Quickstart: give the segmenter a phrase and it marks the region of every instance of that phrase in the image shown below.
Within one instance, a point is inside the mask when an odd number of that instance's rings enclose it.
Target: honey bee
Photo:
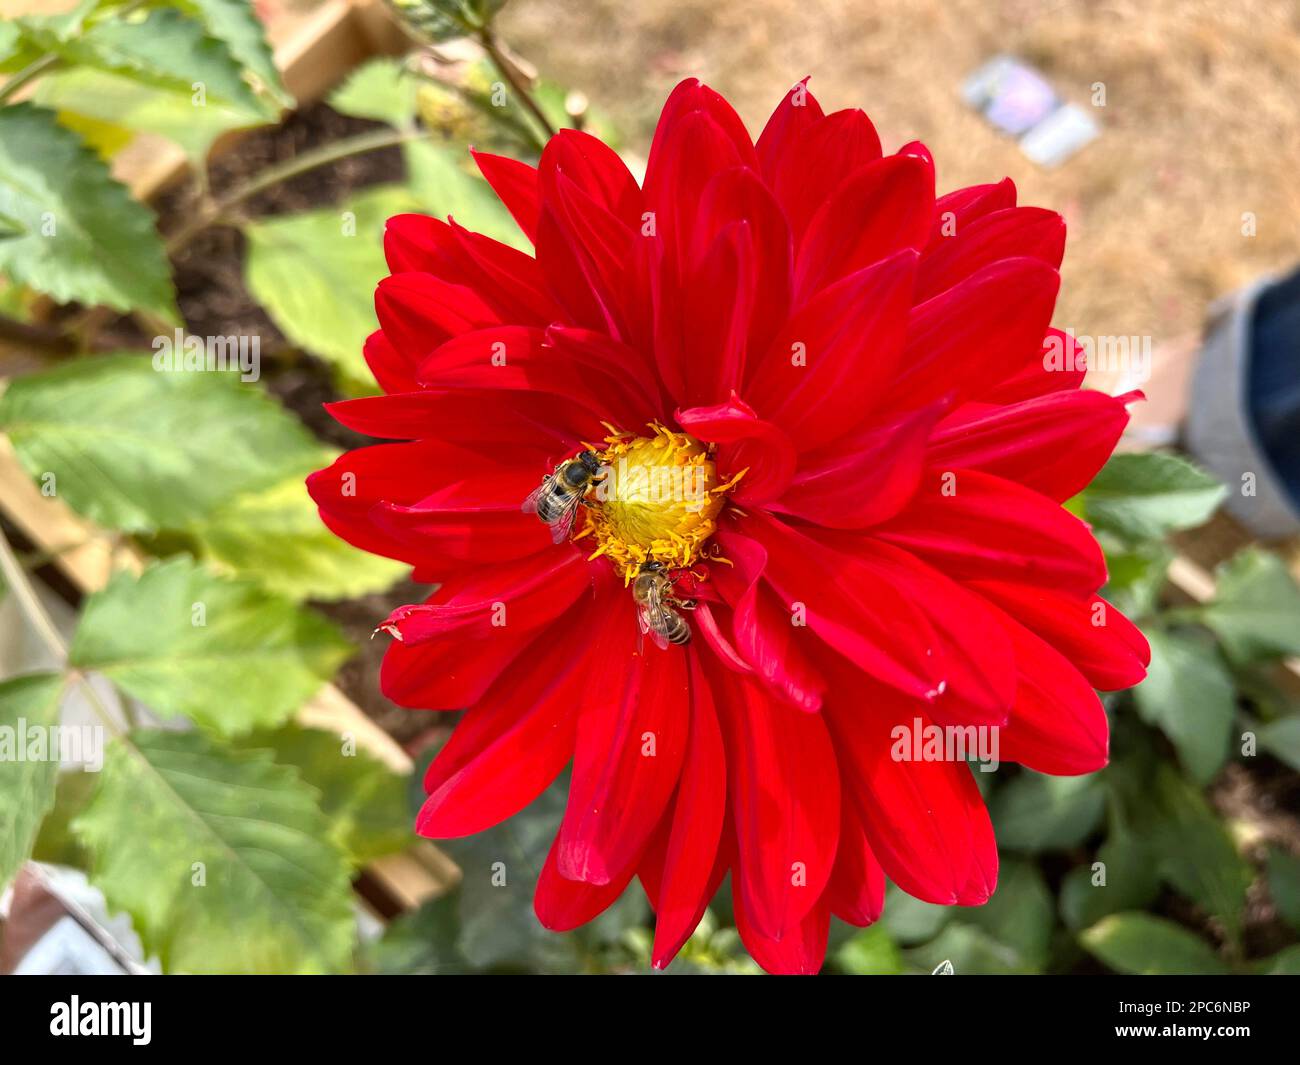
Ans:
[[[633,583],[632,592],[637,608],[638,623],[642,634],[650,633],[657,646],[666,650],[670,643],[680,645],[689,643],[691,636],[690,628],[678,609],[692,609],[695,602],[678,600],[670,592],[675,581],[660,562],[650,562],[642,565]]]
[[[523,502],[522,511],[535,515],[550,528],[554,544],[559,544],[569,537],[579,507],[589,486],[600,472],[601,466],[596,452],[588,450],[559,464]]]

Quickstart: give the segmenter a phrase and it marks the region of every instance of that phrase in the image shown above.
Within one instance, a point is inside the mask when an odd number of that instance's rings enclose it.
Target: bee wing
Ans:
[[[660,585],[654,583],[649,589],[644,604],[638,604],[641,612],[640,620],[644,631],[650,633],[655,643],[660,649],[667,650],[669,643],[663,631],[667,628],[666,620],[667,614],[662,602],[661,589]]]
[[[644,653],[644,634],[650,630],[641,605],[637,603],[635,612],[638,626],[637,641],[637,655],[641,657]]]
[[[560,515],[554,522],[550,523],[553,542],[559,544],[566,541],[570,536],[581,501],[581,496],[573,495],[567,499]]]
[[[521,510],[525,513],[531,514],[534,517],[538,517],[538,503],[544,492],[549,489],[549,483],[550,479],[548,477],[526,497],[521,506]]]

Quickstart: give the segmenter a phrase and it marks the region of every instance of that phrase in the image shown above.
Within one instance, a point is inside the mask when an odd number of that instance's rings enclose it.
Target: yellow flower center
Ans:
[[[606,439],[607,448],[599,453],[605,477],[592,488],[588,501],[594,504],[584,509],[586,525],[579,537],[593,536],[596,548],[589,558],[608,557],[629,583],[645,562],[659,562],[670,569],[687,568],[703,556],[728,492],[744,473],[721,484],[709,448],[690,436],[652,423],[652,437],[617,434]]]

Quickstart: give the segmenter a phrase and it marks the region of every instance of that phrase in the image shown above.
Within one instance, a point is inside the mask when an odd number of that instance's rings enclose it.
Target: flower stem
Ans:
[[[327,144],[265,169],[204,206],[186,223],[166,240],[166,250],[169,255],[175,254],[200,232],[214,225],[223,223],[231,210],[256,195],[278,184],[312,170],[356,155],[425,138],[431,134],[425,129],[381,129],[366,132]]]
[[[47,53],[16,72],[0,88],[0,104],[4,104],[24,86],[45,73],[61,65],[63,59],[56,53]]]
[[[494,64],[541,128],[547,138],[553,137],[556,131],[527,86],[518,69],[503,53],[494,32],[489,25],[478,30],[479,41]]]
[[[36,594],[26,573],[16,556],[2,528],[0,528],[0,573],[11,590],[22,613],[40,640],[62,666],[66,666],[68,655],[67,646],[48,613]]]
[[[75,683],[79,685],[88,703],[112,735],[119,737],[123,735],[122,726],[104,704],[88,677],[68,661],[68,646],[36,592],[25,570],[16,556],[2,528],[0,528],[0,572],[18,604],[20,611],[39,639],[55,659],[67,682]],[[119,700],[125,709],[127,700],[119,694]]]

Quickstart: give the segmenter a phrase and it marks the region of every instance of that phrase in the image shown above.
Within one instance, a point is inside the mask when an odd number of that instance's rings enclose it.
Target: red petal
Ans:
[[[710,604],[701,601],[697,606],[693,620],[697,630],[722,664],[732,671],[742,674],[749,674],[753,672],[752,668],[741,656],[729,639],[723,632]]]
[[[914,897],[938,904],[979,905],[992,893],[996,880],[997,854],[988,815],[972,774],[964,762],[895,760],[893,728],[902,726],[910,737],[918,722],[922,731],[933,723],[921,705],[848,670],[838,677],[823,713],[831,728],[849,794],[853,796],[872,851],[889,878]]]
[[[404,707],[428,710],[460,710],[478,703],[488,689],[525,648],[539,638],[536,630],[518,630],[506,627],[493,636],[470,639],[454,637],[411,646],[395,640],[391,642],[383,658],[380,675],[380,689],[385,697]],[[550,637],[544,633],[539,639],[546,641]]]
[[[795,304],[801,304],[819,290],[852,273],[907,249],[922,249],[929,234],[934,203],[933,175],[922,160],[909,156],[891,156],[865,166],[844,182],[813,218],[797,252],[795,272]]]
[[[457,483],[459,471],[473,467],[481,470],[487,481],[469,486],[475,497],[462,493],[463,500],[487,501],[483,491],[489,481],[503,474],[503,467],[471,451],[440,440],[432,439],[412,443],[379,445],[356,449],[340,456],[335,462],[307,478],[307,490],[319,507],[322,519],[338,535],[359,548],[419,565],[439,564],[440,560],[428,545],[400,535],[375,521],[375,509],[382,504],[413,505]],[[543,453],[534,451],[535,460]]]
[[[537,169],[509,157],[471,150],[471,153],[480,171],[496,193],[530,241],[534,242],[540,208]]]
[[[700,440],[722,445],[718,454],[718,467],[723,476],[730,477],[747,469],[731,497],[740,504],[762,502],[778,497],[790,482],[795,466],[795,453],[789,438],[776,426],[757,417],[752,409],[732,393],[731,401],[715,406],[678,410],[675,414],[676,421],[683,430]]]
[[[769,555],[765,575],[787,606],[801,608],[808,627],[834,649],[880,680],[922,699],[937,697],[945,680],[935,635],[924,615],[906,596],[894,589],[871,553],[870,541],[863,540],[853,556],[843,554],[759,512],[745,519],[745,532],[761,543]],[[729,530],[718,532],[724,556],[728,554]]]
[[[1059,268],[1064,253],[1066,230],[1064,219],[1055,212],[1033,207],[1013,207],[991,213],[973,221],[942,242],[923,258],[917,280],[917,302],[931,298],[979,270],[1000,260],[1015,257],[1029,257],[1041,260],[1053,268]]]
[[[376,314],[387,339],[407,362],[414,363],[445,341],[464,332],[500,324],[500,316],[472,289],[463,285],[451,284],[432,274],[409,272],[390,276],[381,280],[375,294]]]
[[[888,397],[893,409],[906,409],[953,392],[960,399],[972,397],[1041,358],[1043,338],[1047,332],[1059,284],[1058,272],[1039,260],[1023,258],[1002,260],[913,309],[902,364],[906,368]]]
[[[746,400],[783,427],[803,452],[813,450],[861,424],[867,413],[884,399],[896,377],[903,348],[915,268],[915,252],[905,251],[869,268],[860,270],[818,294],[785,324],[743,391]]]
[[[980,390],[974,398],[987,403],[1000,404],[1011,404],[1056,392],[1074,390],[1081,387],[1087,372],[1086,353],[1073,337],[1059,329],[1049,328],[1044,339],[1042,359],[1032,360],[1019,370],[989,388]]]
[[[383,391],[389,394],[416,391],[419,387],[415,377],[415,357],[408,359],[398,352],[380,328],[369,335],[363,349],[363,355],[370,370]]]
[[[1145,637],[1120,611],[1098,596],[1083,599],[1040,588],[995,581],[975,581],[970,586],[1002,608],[1009,615],[1060,652],[1097,688],[1107,691],[1121,690],[1137,685],[1145,676],[1151,650]]]
[[[823,110],[807,87],[809,78],[805,77],[788,92],[769,118],[756,144],[756,150],[762,173],[769,184],[773,184],[781,160],[792,150],[792,146],[807,129],[823,117]]]
[[[541,924],[552,932],[567,932],[591,921],[621,897],[633,876],[630,869],[605,884],[595,885],[566,879],[560,874],[558,866],[559,838],[558,833],[548,853],[539,877],[534,898],[534,910]]]
[[[788,216],[797,243],[801,241],[814,215],[836,192],[849,176],[881,158],[881,144],[875,128],[866,114],[857,108],[838,111],[809,123],[776,164],[773,187]]]
[[[416,831],[429,838],[452,838],[477,833],[511,816],[536,798],[555,778],[573,754],[577,696],[587,678],[580,659],[574,656],[557,626],[551,641],[539,641],[535,650],[516,659],[480,701],[470,708],[425,774],[427,797],[416,821]],[[592,616],[592,604],[582,604],[574,621],[588,622]]]
[[[1039,772],[1055,775],[1075,775],[1093,772],[1104,767],[1108,760],[1108,721],[1097,693],[1063,655],[1020,625],[1012,623],[1004,626],[1012,639],[1016,655],[1018,679],[1017,694],[1008,724],[1001,732],[1001,757],[1025,765]]]
[[[712,676],[730,759],[730,794],[738,846],[738,863],[733,875],[743,888],[754,924],[763,934],[776,938],[793,931],[816,903],[831,875],[838,835],[840,790],[835,753],[820,715],[802,713],[772,698],[754,681],[715,669]]]
[[[615,308],[607,301],[608,294],[593,289],[593,268],[584,262],[579,250],[573,243],[564,225],[547,206],[540,215],[537,236],[537,257],[543,265],[548,287],[564,313],[556,318],[564,322],[617,335],[620,327]]]
[[[533,630],[552,621],[590,585],[593,572],[573,550],[531,556],[518,561],[460,573],[447,579],[425,603],[397,607],[379,627],[406,643],[415,644],[450,634],[491,637],[494,631],[508,626],[520,631]]]
[[[890,585],[923,610],[935,635],[944,664],[946,681],[943,693],[931,703],[928,711],[938,723],[1004,725],[1015,697],[1015,658],[1012,645],[1003,628],[1000,612],[909,553],[878,541],[871,547]],[[851,551],[853,547],[843,540],[833,540]]]
[[[834,915],[854,926],[865,927],[878,919],[883,911],[885,888],[885,874],[872,852],[860,817],[850,795],[845,794],[841,804],[841,830],[834,871],[826,892],[825,900]]]
[[[607,430],[593,413],[567,399],[561,402],[554,396],[526,393],[505,393],[490,389],[430,390],[420,392],[362,398],[326,404],[326,409],[342,424],[365,435],[383,438],[412,440],[435,435],[469,449],[491,454],[521,447],[526,452],[553,455],[557,461],[583,439],[600,439]]]
[[[1129,419],[1124,402],[1092,390],[1058,392],[1006,406],[990,407],[981,415],[941,425],[931,439],[927,461],[931,468],[980,470],[1019,483],[1061,503],[1086,487],[1110,456]]]
[[[647,161],[646,175],[643,187],[646,203],[661,206],[675,198],[671,186],[676,179],[674,170],[690,152],[682,149],[691,141],[693,134],[683,131],[698,119],[705,119],[730,146],[724,150],[711,154],[715,159],[725,155],[734,161],[729,164],[757,168],[757,157],[743,122],[728,102],[718,93],[692,78],[680,82],[666,101],[656,128]],[[715,166],[711,172],[717,172],[726,166]]]
[[[583,661],[598,663],[598,668],[588,670],[588,683],[583,698],[569,799],[559,838],[558,867],[562,876],[592,884],[606,884],[635,862],[652,834],[679,778],[689,729],[688,686],[684,651],[677,647],[645,657],[636,654],[636,628],[629,600],[622,611],[615,607],[597,630]]]
[[[586,331],[557,329],[545,332],[534,327],[500,326],[466,333],[443,344],[422,360],[417,370],[421,383],[431,387],[492,389],[546,393],[580,403],[597,418],[610,419],[622,425],[641,425],[656,412],[657,397],[637,382],[635,354],[606,336],[600,344],[585,343]]]
[[[826,903],[819,903],[799,922],[778,939],[764,935],[751,912],[742,887],[738,881],[733,880],[733,896],[737,929],[748,952],[765,971],[774,975],[817,975],[823,963],[828,942],[830,909]]]
[[[394,275],[410,272],[431,274],[447,284],[468,287],[495,312],[497,319],[532,324],[546,324],[556,316],[556,306],[549,297],[538,262],[519,250],[480,234],[471,233],[458,225],[422,215],[400,215],[389,219],[385,234],[385,251],[390,269]]]
[[[805,627],[794,625],[791,613],[785,610],[773,591],[761,581],[768,554],[758,542],[738,533],[729,533],[726,541],[728,556],[734,568],[718,567],[716,582],[720,592],[733,606],[733,629],[736,647],[756,674],[779,695],[798,709],[814,713],[820,709],[825,684],[810,661],[807,645],[814,635]]]
[[[597,138],[587,133],[571,129],[561,129],[546,145],[539,164],[539,173],[544,193],[548,198],[555,194],[557,177],[561,174],[592,202],[634,231],[641,225],[642,193],[633,176],[617,153]]]
[[[657,881],[654,899],[656,922],[652,963],[657,969],[667,965],[694,931],[710,899],[726,807],[726,758],[712,693],[698,661],[698,652],[687,652],[690,659],[691,708],[690,733],[675,799],[662,869]]]
[[[754,352],[762,352],[788,315],[793,271],[793,249],[789,227],[778,203],[753,169],[735,168],[716,175],[705,189],[700,205],[695,256],[701,258],[719,234],[735,222],[745,223],[752,246],[753,270],[753,291],[747,345]]]
[[[947,402],[940,400],[924,408],[894,416],[887,421],[870,425],[820,450],[801,456],[799,469],[789,487],[771,509],[798,516],[830,528],[865,528],[888,520],[905,508],[919,485],[926,458],[926,444],[932,428],[946,409]]]
[[[548,548],[552,541],[543,523],[522,511],[521,503],[537,485],[537,480],[525,466],[503,472],[485,471],[453,481],[411,506],[385,501],[373,506],[367,516],[377,529],[410,546],[414,557],[474,564],[490,559],[497,563],[523,558]]]
[[[681,327],[681,375],[684,387],[678,401],[689,406],[718,403],[741,383],[754,299],[755,269],[753,239],[747,221],[729,224],[719,235],[702,259],[689,269],[683,295]]]
[[[959,578],[1015,580],[1089,595],[1106,580],[1105,561],[1086,524],[1043,496],[1006,480],[973,470],[953,472],[932,470],[923,477],[922,486],[905,512],[873,531],[877,535],[912,551],[948,575]]]
[[[1004,178],[1000,183],[977,185],[956,190],[941,197],[936,201],[934,225],[928,249],[935,249],[979,218],[998,210],[1014,207],[1016,203],[1016,188],[1010,178]]]

